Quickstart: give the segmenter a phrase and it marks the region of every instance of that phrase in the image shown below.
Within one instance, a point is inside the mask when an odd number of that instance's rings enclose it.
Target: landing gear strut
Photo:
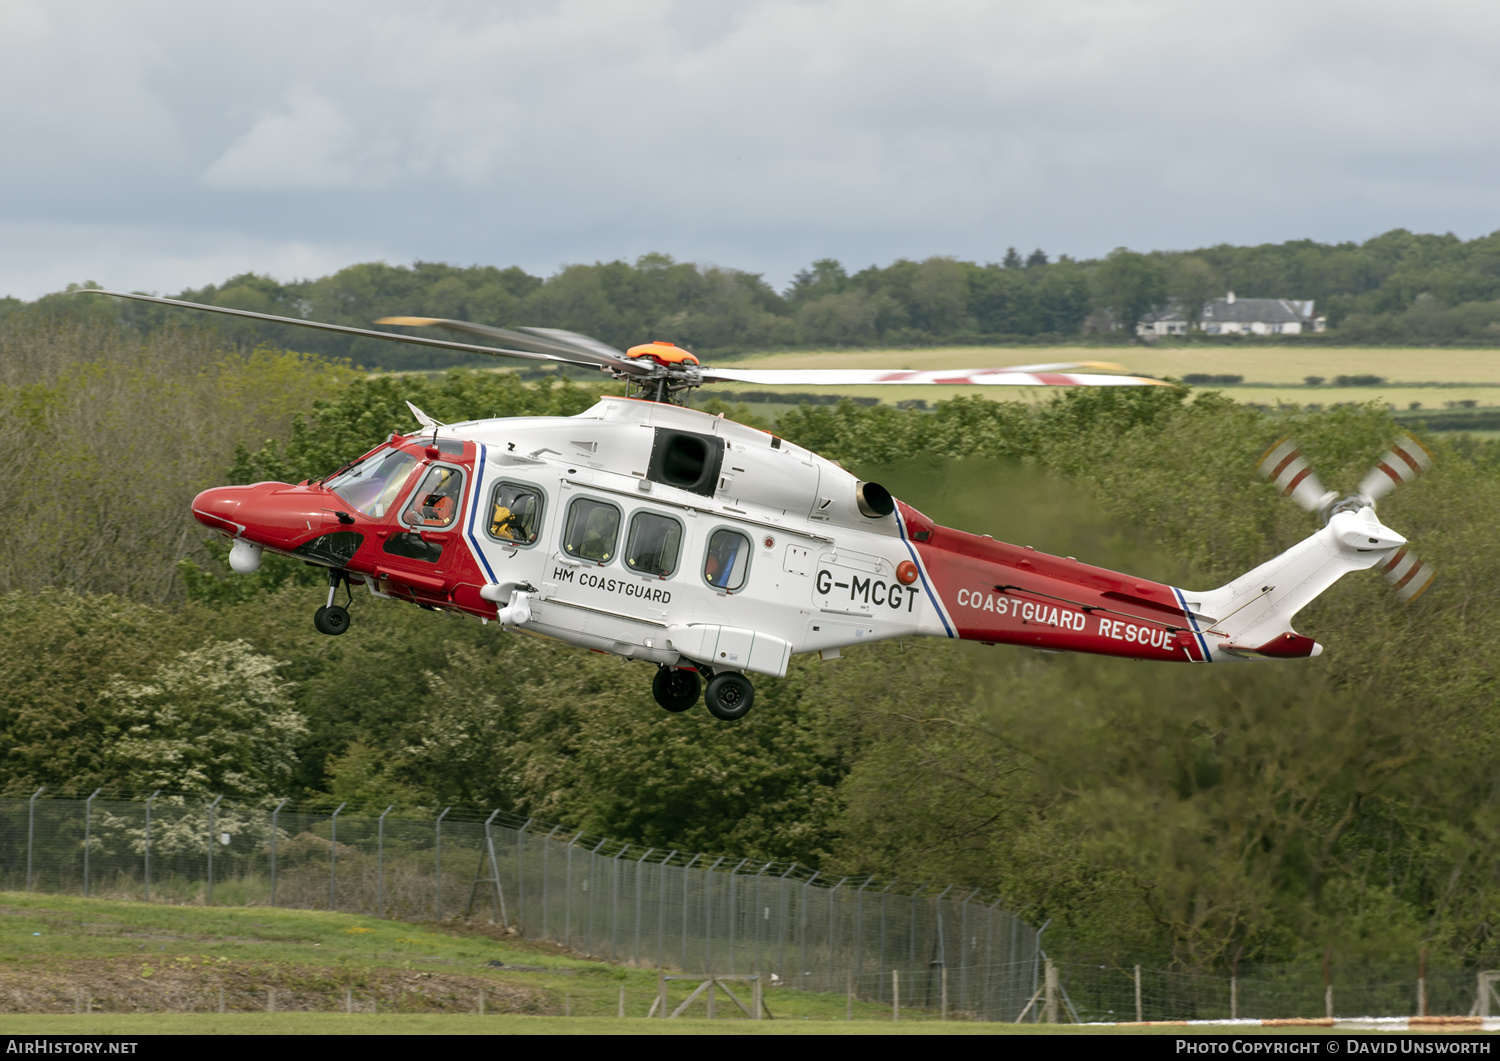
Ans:
[[[726,671],[716,675],[709,681],[705,694],[705,701],[708,711],[717,718],[724,721],[736,721],[747,715],[754,703],[754,690],[750,681],[742,673]]]
[[[700,693],[700,676],[693,670],[662,665],[659,669],[653,681],[653,695],[660,706],[669,712],[680,712],[689,709],[698,701]]]
[[[334,600],[340,584],[345,588],[347,603],[352,603],[352,595],[347,572],[336,569],[329,569],[329,588],[327,604],[317,609],[314,616],[314,625],[319,632],[328,635],[340,635],[348,629],[350,618],[346,607],[334,604]]]

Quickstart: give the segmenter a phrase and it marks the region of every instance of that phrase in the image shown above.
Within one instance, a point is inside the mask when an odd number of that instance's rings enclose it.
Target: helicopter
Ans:
[[[326,568],[329,593],[313,617],[317,630],[335,636],[348,630],[355,585],[377,598],[396,599],[656,666],[651,690],[661,708],[681,713],[700,701],[721,721],[741,720],[755,703],[751,675],[784,676],[794,653],[834,659],[851,646],[895,638],[930,636],[1157,661],[1202,663],[1316,657],[1323,647],[1291,627],[1296,613],[1345,574],[1379,565],[1404,601],[1430,587],[1434,571],[1374,514],[1377,500],[1431,466],[1431,454],[1411,435],[1400,438],[1353,494],[1325,490],[1293,440],[1279,440],[1259,466],[1283,495],[1320,517],[1322,528],[1284,553],[1219,588],[1195,592],[939,525],[880,485],[771,433],[687,407],[686,396],[700,385],[732,381],[766,385],[973,384],[988,386],[1153,386],[1163,381],[1105,372],[1120,367],[1091,361],[940,371],[715,369],[673,342],[648,342],[623,351],[578,333],[548,328],[512,329],[427,317],[389,317],[374,323],[399,327],[435,327],[504,345],[479,344],[331,324],[139,294],[88,289],[90,293],[484,355],[597,369],[628,387],[574,416],[500,418],[442,424],[408,402],[419,428],[391,436],[320,479],[208,488],[190,506],[197,522],[232,539],[228,565],[239,574],[253,573],[267,550]]]

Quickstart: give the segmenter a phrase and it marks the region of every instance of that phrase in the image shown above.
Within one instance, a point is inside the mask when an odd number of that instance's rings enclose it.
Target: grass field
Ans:
[[[144,1011],[208,1016],[274,1018],[299,1014],[348,1017],[478,1016],[482,995],[485,1018],[507,1015],[616,1018],[623,998],[626,1017],[644,1017],[657,993],[657,971],[593,961],[552,945],[521,940],[490,924],[456,922],[416,924],[349,915],[275,908],[177,906],[0,892],[0,1013],[90,1019],[89,1011],[136,1016]],[[776,1018],[789,1021],[844,1020],[849,1006],[844,996],[772,989],[766,992],[767,1007]],[[721,995],[715,1025],[752,1023]],[[852,1015],[867,1020],[889,1018],[889,1007],[855,1001]],[[669,1004],[675,1007],[697,984],[670,983]],[[902,1021],[932,1020],[937,1015],[907,1010]],[[703,1013],[701,1000],[688,1014]],[[145,1018],[156,1025],[166,1017]]]
[[[1423,410],[1444,411],[1450,402],[1474,401],[1481,406],[1500,406],[1500,350],[1431,348],[1303,348],[1278,345],[1246,346],[1100,349],[1096,347],[962,347],[927,349],[802,352],[749,355],[734,359],[735,368],[882,368],[923,370],[1073,361],[1115,361],[1132,373],[1177,378],[1196,373],[1243,376],[1243,385],[1200,389],[1219,389],[1239,401],[1277,406],[1382,401],[1405,411],[1417,402]],[[1041,401],[1056,392],[1040,388],[871,386],[839,388],[840,393],[890,402],[923,398],[930,403],[962,395],[980,395],[999,400]],[[1339,376],[1368,375],[1383,377],[1388,383],[1366,387],[1306,386],[1304,378],[1315,375],[1331,380]],[[796,391],[795,387],[755,387],[760,390],[784,393]]]
[[[1468,401],[1479,407],[1500,408],[1500,350],[1443,348],[1349,348],[1246,344],[1232,347],[961,347],[765,353],[710,359],[712,363],[741,368],[878,368],[923,370],[986,367],[1070,361],[1112,361],[1134,374],[1179,378],[1189,374],[1242,375],[1240,385],[1200,387],[1196,390],[1220,390],[1237,401],[1266,405],[1324,406],[1379,401],[1403,412],[1440,413]],[[961,395],[1028,402],[1048,400],[1057,393],[1055,388],[904,386],[838,386],[837,394],[892,403],[917,399],[931,404]],[[700,400],[724,392],[755,391],[784,394],[821,390],[813,387],[730,384],[703,389]],[[1337,377],[1372,374],[1387,381],[1377,386],[1340,387],[1329,383],[1312,387],[1303,382],[1307,376]],[[793,404],[754,402],[750,408],[756,415],[773,420]],[[516,371],[495,365],[493,371]]]

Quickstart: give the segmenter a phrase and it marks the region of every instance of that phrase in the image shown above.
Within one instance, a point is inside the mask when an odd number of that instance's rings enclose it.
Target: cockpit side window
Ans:
[[[495,486],[492,492],[487,526],[490,537],[506,543],[521,545],[531,545],[537,541],[541,527],[542,499],[541,492],[534,488],[513,483],[501,482]]]
[[[737,591],[744,586],[748,570],[751,547],[749,539],[738,532],[726,528],[717,530],[710,536],[703,572],[704,579],[713,587],[731,592]]]
[[[569,507],[563,543],[564,550],[570,555],[603,564],[613,559],[621,521],[620,511],[611,504],[580,496]]]
[[[416,527],[439,529],[451,526],[456,519],[462,495],[463,473],[458,469],[442,466],[432,466],[412,496],[402,515],[403,522]]]
[[[632,517],[626,545],[626,566],[633,571],[665,578],[673,574],[677,566],[682,538],[682,526],[676,519],[643,510]]]
[[[418,464],[414,456],[400,449],[387,448],[372,455],[346,471],[329,480],[325,485],[363,514],[382,519],[396,502]]]

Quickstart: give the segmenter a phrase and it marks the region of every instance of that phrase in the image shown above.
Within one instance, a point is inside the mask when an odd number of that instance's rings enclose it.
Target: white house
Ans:
[[[1326,328],[1326,319],[1314,315],[1314,300],[1264,299],[1237,299],[1232,290],[1223,298],[1208,301],[1203,306],[1199,330],[1210,335],[1246,334],[1261,335],[1294,334],[1321,332]],[[1189,326],[1187,319],[1175,305],[1170,305],[1148,315],[1137,325],[1137,335],[1182,336],[1187,334]]]

